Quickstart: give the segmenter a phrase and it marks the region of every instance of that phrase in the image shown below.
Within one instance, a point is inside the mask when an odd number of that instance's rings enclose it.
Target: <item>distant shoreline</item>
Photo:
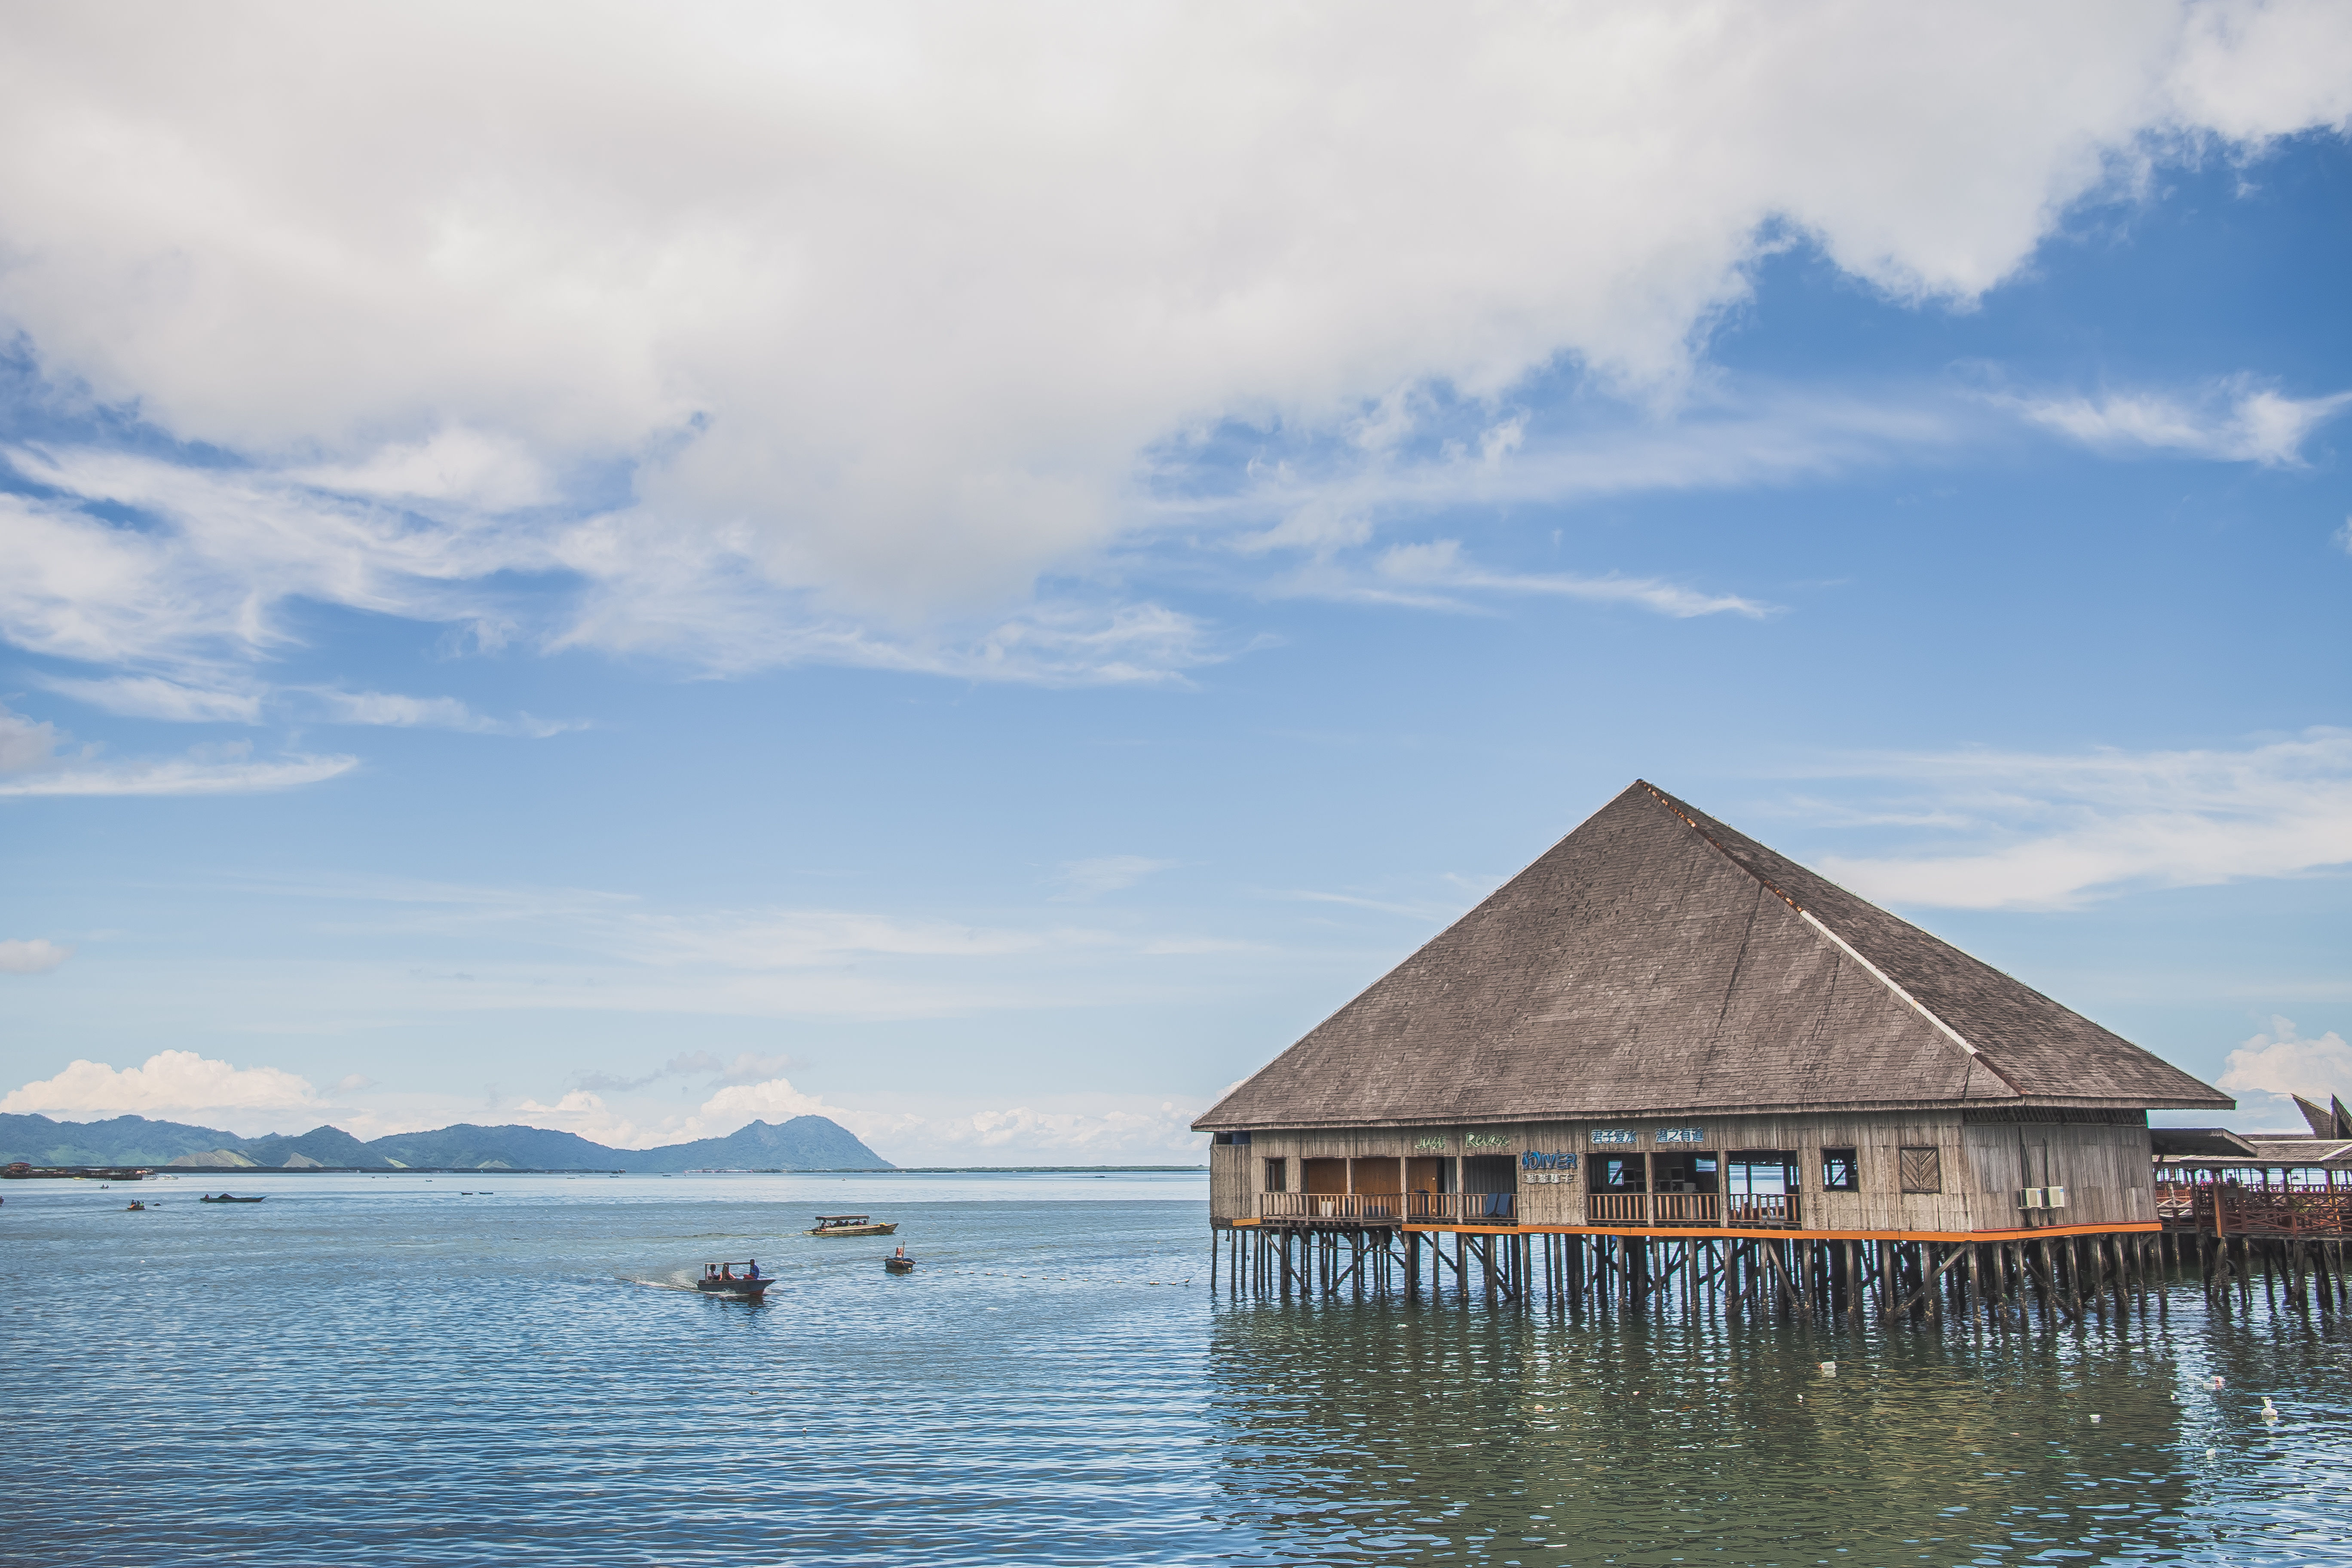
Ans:
[[[250,1176],[291,1177],[332,1174],[364,1174],[383,1176],[457,1174],[480,1177],[530,1174],[677,1176],[709,1174],[832,1174],[883,1177],[919,1174],[1014,1173],[1205,1173],[1209,1167],[1202,1165],[1049,1165],[873,1168],[866,1167],[786,1168],[712,1167],[677,1172],[634,1172],[607,1168],[360,1167],[331,1166],[277,1167],[269,1166],[159,1166],[149,1169],[146,1178],[201,1176],[240,1179]],[[92,1176],[62,1179],[94,1179],[100,1167],[89,1167]]]

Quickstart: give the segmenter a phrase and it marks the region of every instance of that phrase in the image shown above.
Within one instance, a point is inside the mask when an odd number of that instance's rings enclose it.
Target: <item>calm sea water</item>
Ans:
[[[2315,1316],[2209,1317],[2193,1285],[2173,1293],[2168,1323],[2039,1336],[1573,1322],[1473,1306],[1234,1304],[1208,1289],[1204,1180],[1192,1175],[907,1174],[874,1177],[274,1176],[231,1182],[267,1204],[199,1207],[194,1179],[100,1191],[95,1183],[8,1183],[0,1214],[1,1561],[13,1564],[884,1564],[1159,1563],[1719,1564],[2352,1563],[2352,1335]],[[894,1216],[922,1271],[886,1278],[881,1240],[814,1240],[797,1234],[815,1211]],[[712,1300],[684,1288],[703,1262],[750,1256],[781,1279],[764,1308]]]

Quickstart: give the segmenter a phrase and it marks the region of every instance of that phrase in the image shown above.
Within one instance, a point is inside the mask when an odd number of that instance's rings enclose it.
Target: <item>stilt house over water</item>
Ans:
[[[1386,1227],[1417,1258],[1427,1233],[1961,1244],[2099,1237],[2137,1247],[2158,1227],[2147,1117],[2150,1109],[2231,1109],[2233,1100],[2086,1018],[1643,782],[1635,783],[1544,856],[1232,1092],[1193,1125],[1212,1134],[1212,1217],[1218,1227]]]

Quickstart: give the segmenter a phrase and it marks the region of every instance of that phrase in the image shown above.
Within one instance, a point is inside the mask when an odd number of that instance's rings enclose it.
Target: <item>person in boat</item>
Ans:
[[[897,1247],[895,1256],[900,1258],[904,1258],[906,1255],[905,1244],[900,1244]]]
[[[756,1258],[749,1259],[747,1265],[747,1278],[755,1279],[760,1277]]]

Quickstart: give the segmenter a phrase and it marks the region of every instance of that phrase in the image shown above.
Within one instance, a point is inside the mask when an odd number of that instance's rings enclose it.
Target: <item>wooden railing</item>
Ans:
[[[1786,1226],[1799,1224],[1799,1204],[1795,1195],[1618,1193],[1595,1193],[1586,1195],[1586,1223],[1597,1226],[1622,1225],[1641,1226]]]
[[[1266,1219],[1389,1225],[1400,1223],[1472,1224],[1514,1224],[1517,1205],[1514,1194],[1437,1194],[1418,1192],[1410,1194],[1352,1194],[1263,1193],[1258,1195],[1258,1216]]]
[[[1649,1222],[1649,1194],[1638,1193],[1591,1193],[1586,1197],[1586,1216],[1588,1224],[1647,1226]]]
[[[1404,1194],[1349,1194],[1264,1193],[1259,1195],[1259,1216],[1273,1219],[1323,1220],[1364,1224],[1397,1224],[1403,1215]]]
[[[2293,1235],[2322,1234],[2341,1236],[2352,1233],[2352,1192],[2282,1188],[2251,1189],[2200,1184],[2193,1197],[2195,1219],[2219,1235],[2234,1235],[2251,1232]]]
[[[1800,1224],[1800,1208],[1798,1197],[1792,1194],[1777,1195],[1762,1194],[1732,1195],[1726,1198],[1723,1223],[1726,1226],[1790,1226]]]
[[[1409,1194],[1409,1214],[1413,1223],[1516,1224],[1516,1194],[1509,1193],[1436,1193],[1418,1192]]]

